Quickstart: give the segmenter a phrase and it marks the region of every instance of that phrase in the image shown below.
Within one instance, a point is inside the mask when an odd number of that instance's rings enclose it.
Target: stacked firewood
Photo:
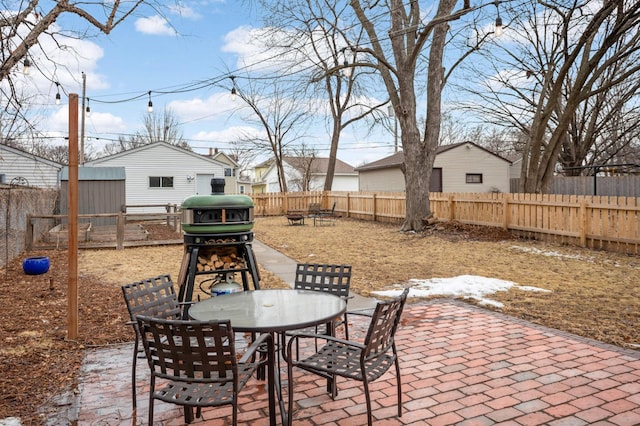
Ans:
[[[218,270],[241,269],[246,267],[244,259],[238,255],[236,247],[232,246],[225,247],[212,247],[205,253],[198,256],[197,268],[198,272],[205,272]]]

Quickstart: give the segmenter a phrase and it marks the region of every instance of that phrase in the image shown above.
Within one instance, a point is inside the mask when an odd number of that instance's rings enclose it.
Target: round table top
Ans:
[[[304,290],[274,290],[265,290],[245,291],[217,296],[196,303],[189,308],[189,316],[196,320],[230,320],[232,328],[237,331],[268,332],[279,332],[304,328],[329,322],[343,314],[346,310],[346,302],[339,297],[328,293]]]

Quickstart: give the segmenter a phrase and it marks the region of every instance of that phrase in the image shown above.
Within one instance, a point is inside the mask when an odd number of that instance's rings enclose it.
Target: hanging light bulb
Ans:
[[[235,76],[230,76],[229,78],[231,79],[232,83],[232,88],[230,92],[232,101],[235,101],[237,96],[237,92],[235,86]]]
[[[55,101],[56,105],[60,105],[61,101],[61,97],[59,89],[59,83],[57,82],[55,82],[57,88],[57,92],[55,97]]]
[[[497,37],[501,36],[503,32],[503,24],[499,11],[499,0],[496,0],[495,3],[494,2],[497,11],[497,15],[495,23],[495,30],[494,32]]]
[[[149,91],[148,94],[149,96],[148,107],[147,109],[149,113],[153,112],[153,104],[151,100],[151,91]]]
[[[498,15],[495,22],[495,35],[499,37],[500,36],[502,35],[503,31],[503,25],[501,17]]]
[[[89,116],[90,114],[90,108],[89,104],[90,100],[91,99],[87,98],[87,104],[85,112],[86,110],[86,116]]]
[[[23,71],[24,75],[29,75],[30,71],[31,63],[29,59],[27,58],[25,58],[23,62]]]

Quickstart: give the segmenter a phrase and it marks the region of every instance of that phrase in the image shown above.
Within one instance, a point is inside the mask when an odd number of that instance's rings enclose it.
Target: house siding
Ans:
[[[448,193],[487,192],[494,191],[509,192],[509,162],[491,153],[472,144],[465,144],[456,148],[439,153],[436,157],[433,168],[442,168],[442,178],[443,186],[442,191]],[[482,183],[466,183],[466,174],[482,174]]]
[[[53,188],[55,189],[59,187],[58,173],[62,166],[20,150],[5,146],[0,146],[0,175],[4,175],[2,183],[9,184],[15,178],[25,178],[28,182],[29,186],[43,188]]]
[[[359,171],[359,189],[364,192],[377,191],[405,192],[405,185],[404,176],[399,167],[395,168],[389,168],[366,171]]]
[[[224,177],[224,164],[165,143],[156,143],[146,146],[139,150],[133,150],[119,154],[115,156],[92,161],[87,166],[99,166],[124,167],[126,171],[126,201],[127,205],[154,204],[174,204],[181,205],[184,199],[196,193],[197,175],[202,174],[213,175],[217,177]],[[173,177],[173,188],[149,188],[149,176]],[[149,212],[163,211],[163,208],[148,208],[138,211]],[[194,176],[196,179],[187,179],[187,176]],[[236,191],[232,187],[232,192]]]

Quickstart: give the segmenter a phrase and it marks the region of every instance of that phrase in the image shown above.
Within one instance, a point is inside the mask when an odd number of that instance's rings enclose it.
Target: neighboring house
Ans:
[[[156,204],[175,204],[180,205],[184,199],[191,195],[200,194],[204,195],[211,194],[211,179],[224,177],[225,164],[207,157],[164,142],[156,142],[85,163],[87,167],[124,167],[126,174],[126,201],[127,205]],[[225,193],[235,193],[234,187],[229,191],[225,186]],[[142,211],[157,211],[157,208]]]
[[[293,192],[306,190],[315,191],[323,190],[329,158],[313,157],[283,157],[283,167],[288,191]],[[274,160],[260,164],[254,168],[254,181],[252,188],[252,193],[271,192],[280,192],[277,171]],[[352,166],[336,158],[335,170],[331,191],[358,191],[358,175]],[[308,180],[308,189],[304,183]]]
[[[260,193],[267,193],[267,181],[266,179],[269,171],[273,168],[274,160],[270,159],[253,167],[253,180],[251,184],[251,192],[255,194]],[[276,183],[277,181],[277,174],[276,176]]]
[[[438,147],[429,187],[431,192],[463,193],[468,192],[509,192],[510,161],[472,142],[464,142]],[[399,152],[385,158],[356,168],[359,175],[359,187],[361,191],[382,191],[401,192],[405,191],[405,182],[401,167],[404,162],[404,152]]]
[[[224,169],[225,189],[225,193],[236,194],[243,194],[247,192],[248,187],[245,182],[241,183],[239,182],[240,178],[238,175],[239,165],[232,157],[218,150],[218,148],[209,148],[209,154],[205,156],[207,157],[220,162],[226,165]]]
[[[47,188],[59,188],[59,184],[58,173],[63,166],[60,164],[29,153],[20,149],[5,145],[0,143],[0,184],[6,184],[17,183],[34,187]]]

